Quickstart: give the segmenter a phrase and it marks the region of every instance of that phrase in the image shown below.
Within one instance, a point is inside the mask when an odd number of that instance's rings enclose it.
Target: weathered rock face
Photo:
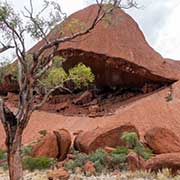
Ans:
[[[147,163],[146,164],[145,169],[148,170],[154,171],[158,172],[156,171],[160,170],[164,168],[168,168],[171,169],[174,174],[179,170],[180,170],[180,153],[166,153],[168,154],[163,154],[157,155],[149,160],[145,162]]]
[[[171,131],[170,130],[165,128],[155,127],[146,132],[145,137],[145,139],[148,145],[155,153],[159,154],[163,153],[167,153],[180,152],[180,140],[176,135],[176,134]]]
[[[70,147],[71,143],[71,138],[70,134],[67,130],[63,129],[59,129],[61,130],[54,131],[54,133],[49,133],[38,143],[33,148],[32,152],[32,156],[36,157],[43,156],[51,157],[56,158],[61,161],[65,159]]]
[[[48,133],[38,144],[34,146],[32,152],[32,156],[37,157],[41,156],[45,156],[55,158],[57,158],[59,150],[58,149],[57,139],[55,135],[53,134],[55,133]]]
[[[56,135],[59,149],[58,159],[60,160],[64,160],[65,159],[71,145],[71,136],[69,132],[65,129],[61,129],[57,131],[54,131],[55,135]]]
[[[96,84],[100,86],[110,86],[133,87],[142,87],[145,83],[158,84],[164,84],[172,82],[180,78],[179,68],[177,68],[175,64],[163,58],[149,46],[145,39],[143,34],[134,20],[121,9],[116,8],[113,13],[104,18],[89,34],[77,38],[70,42],[60,44],[57,54],[63,56],[67,59],[63,64],[66,70],[80,62],[81,62],[92,68],[92,70],[96,77]],[[62,31],[64,35],[72,34],[72,28],[67,28],[70,26],[75,26],[73,30],[77,32],[79,29],[86,28],[90,26],[98,10],[98,5],[92,5],[71,15],[60,25],[54,31],[50,33],[48,37],[50,40],[58,38]],[[41,47],[41,45],[45,42],[41,41],[29,51],[32,52]],[[110,18],[110,22],[106,20]]]
[[[74,145],[76,149],[80,151],[80,152],[84,152],[88,153],[100,148],[104,148],[108,146],[111,147],[123,146],[124,144],[124,143],[121,139],[121,134],[122,136],[123,132],[136,132],[138,135],[138,132],[134,126],[132,125],[121,125],[123,126],[109,127],[103,128],[99,128],[89,131],[80,133],[75,139]]]

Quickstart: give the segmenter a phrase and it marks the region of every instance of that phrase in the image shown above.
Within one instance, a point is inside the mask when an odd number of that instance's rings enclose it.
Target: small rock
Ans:
[[[96,170],[94,166],[93,162],[89,161],[87,161],[84,166],[84,170],[87,175],[91,175],[95,174]]]
[[[107,152],[110,153],[116,149],[108,146],[107,146],[103,149]]]
[[[70,176],[68,172],[61,168],[56,170],[55,170],[49,173],[48,175],[48,179],[51,180],[57,180],[55,179],[64,180],[68,180]]]

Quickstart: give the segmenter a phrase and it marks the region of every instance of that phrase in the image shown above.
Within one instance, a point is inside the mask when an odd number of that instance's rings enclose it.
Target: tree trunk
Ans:
[[[15,137],[12,145],[7,145],[8,153],[8,160],[9,174],[10,180],[23,180],[23,171],[21,159],[21,153],[20,155],[21,147],[21,135],[17,133],[16,132],[16,136]]]

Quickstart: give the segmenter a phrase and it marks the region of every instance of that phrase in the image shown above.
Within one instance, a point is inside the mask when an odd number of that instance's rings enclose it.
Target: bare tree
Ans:
[[[18,14],[16,14],[11,6],[5,2],[0,4],[0,33],[4,35],[4,40],[9,40],[4,43],[1,42],[2,48],[0,48],[0,53],[14,47],[17,56],[18,72],[19,96],[19,103],[17,112],[12,112],[5,104],[2,98],[0,100],[0,118],[6,134],[6,142],[8,157],[9,174],[11,180],[19,180],[23,179],[23,173],[20,152],[23,132],[29,122],[32,112],[42,106],[53,91],[58,88],[64,88],[61,84],[47,91],[40,103],[34,103],[35,97],[34,91],[38,84],[39,80],[44,73],[48,70],[52,63],[52,60],[55,55],[60,44],[74,39],[85,34],[90,33],[93,28],[108,14],[112,12],[117,6],[121,6],[124,8],[130,8],[136,5],[135,1],[129,0],[124,1],[122,0],[111,0],[106,2],[103,0],[96,0],[98,7],[97,11],[91,24],[83,30],[78,32],[74,32],[68,36],[61,36],[60,38],[50,41],[47,35],[49,31],[66,18],[66,14],[62,12],[59,4],[45,0],[42,9],[36,15],[34,12],[32,0],[30,0],[30,7],[29,9],[25,7],[25,11],[20,14],[24,16],[22,18],[27,18],[27,22],[24,26],[22,20]],[[25,36],[28,32],[33,38],[42,39],[44,43],[36,52],[30,54],[26,49]],[[49,13],[49,19],[47,20],[43,19],[43,14],[50,6],[53,6],[53,11]],[[104,7],[103,3],[110,3],[111,5],[108,9]],[[43,54],[48,50],[48,54],[45,58]],[[29,61],[29,54],[31,58]]]

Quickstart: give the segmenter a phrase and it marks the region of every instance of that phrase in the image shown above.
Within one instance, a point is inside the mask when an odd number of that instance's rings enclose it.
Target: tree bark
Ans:
[[[10,180],[23,180],[23,171],[21,159],[21,153],[20,155],[21,147],[21,136],[22,138],[21,134],[17,133],[16,134],[14,140],[12,144],[13,145],[8,145],[7,143],[8,155],[8,160],[9,174]]]

